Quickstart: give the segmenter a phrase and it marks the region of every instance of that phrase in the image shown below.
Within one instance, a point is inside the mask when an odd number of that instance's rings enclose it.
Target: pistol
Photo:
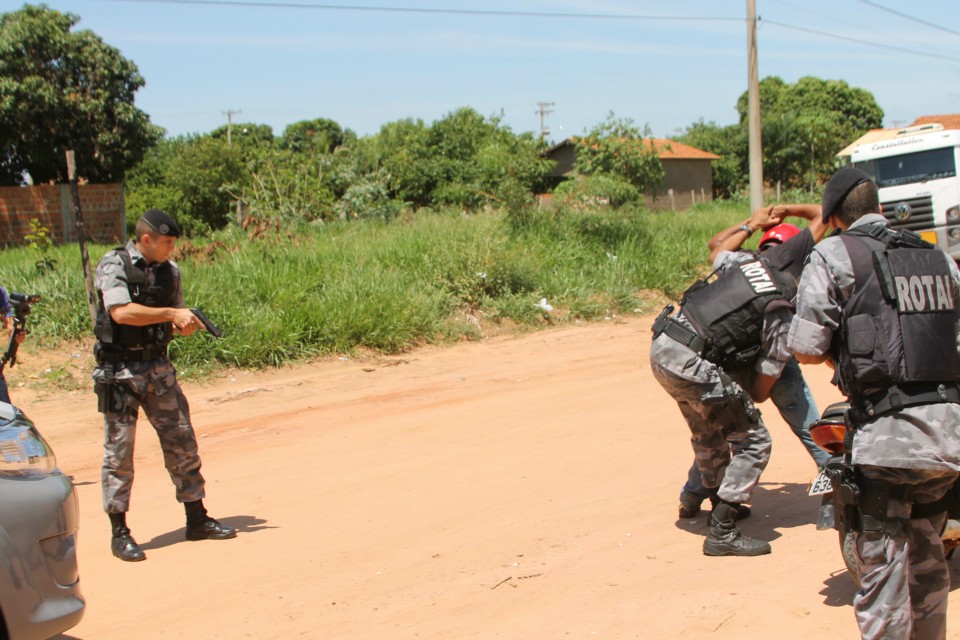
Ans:
[[[222,335],[222,332],[204,313],[198,306],[190,309],[194,315],[203,325],[206,330],[215,337],[219,339]]]

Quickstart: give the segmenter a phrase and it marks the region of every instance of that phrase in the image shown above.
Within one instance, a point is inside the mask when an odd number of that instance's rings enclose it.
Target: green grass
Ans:
[[[288,229],[251,241],[237,228],[189,244],[178,261],[183,274],[185,304],[200,307],[225,331],[221,341],[205,336],[175,341],[171,350],[181,371],[188,374],[223,365],[251,368],[276,366],[321,355],[368,349],[393,354],[420,344],[475,338],[478,330],[465,314],[522,327],[544,326],[544,316],[535,304],[543,297],[556,309],[550,316],[557,323],[645,311],[640,294],[652,290],[674,297],[707,268],[706,240],[719,230],[747,217],[746,206],[718,202],[678,213],[625,210],[524,212],[521,225],[500,212],[466,216],[458,212],[424,213],[391,222],[357,221]],[[55,261],[55,268],[37,269],[42,254],[28,249],[8,249],[0,253],[1,282],[11,290],[41,294],[44,301],[34,306],[29,335],[41,346],[51,347],[90,336],[90,323],[77,245],[52,248],[44,257]],[[93,265],[110,246],[93,246],[88,247]]]

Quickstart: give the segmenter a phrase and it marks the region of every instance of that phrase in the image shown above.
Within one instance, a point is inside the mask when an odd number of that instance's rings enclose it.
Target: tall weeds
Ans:
[[[254,368],[365,348],[392,354],[419,344],[471,338],[478,334],[476,319],[530,326],[565,322],[643,311],[642,293],[653,289],[675,297],[707,264],[706,240],[719,230],[747,216],[745,207],[714,204],[679,213],[654,213],[640,209],[524,211],[521,225],[508,213],[465,215],[457,211],[421,212],[389,222],[365,220],[269,230],[252,240],[237,227],[214,235],[201,247],[182,242],[178,262],[183,273],[185,304],[200,307],[225,331],[221,341],[205,336],[175,341],[172,350],[180,368],[188,371],[220,364]],[[44,300],[35,306],[30,327],[31,338],[49,347],[91,335],[78,249],[73,245],[51,249],[56,269],[37,269],[35,251],[9,248],[0,254],[1,282],[11,290],[42,294]],[[93,245],[89,251],[94,262],[110,247]],[[554,310],[546,313],[537,303],[545,297]]]

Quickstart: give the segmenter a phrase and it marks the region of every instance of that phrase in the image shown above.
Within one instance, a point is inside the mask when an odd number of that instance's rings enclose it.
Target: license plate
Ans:
[[[937,244],[937,236],[935,231],[924,231],[919,234],[923,240],[933,244]]]
[[[822,470],[812,483],[808,492],[808,495],[813,496],[818,496],[823,495],[832,491],[832,485],[829,478]]]

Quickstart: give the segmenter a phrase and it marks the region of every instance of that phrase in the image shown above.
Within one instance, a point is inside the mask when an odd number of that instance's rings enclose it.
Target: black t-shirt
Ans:
[[[808,228],[804,228],[801,232],[786,242],[768,248],[758,253],[769,264],[782,272],[790,274],[798,280],[806,260],[816,244]]]

